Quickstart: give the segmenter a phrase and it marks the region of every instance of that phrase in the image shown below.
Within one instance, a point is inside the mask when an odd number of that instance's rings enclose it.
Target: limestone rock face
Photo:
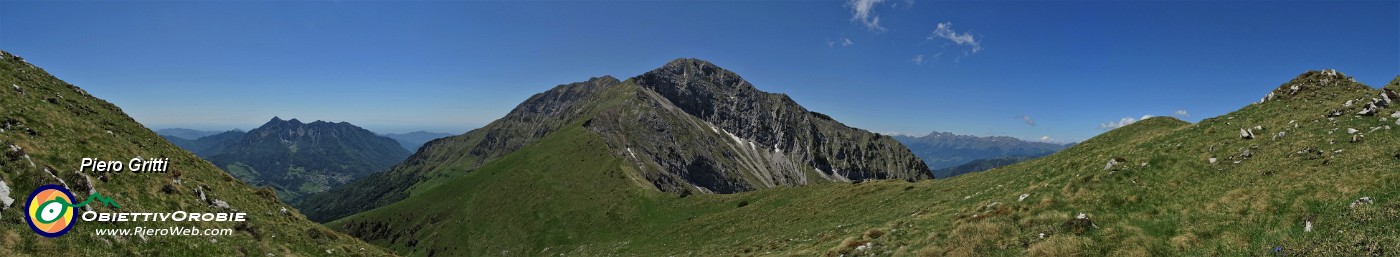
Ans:
[[[845,126],[825,115],[807,110],[785,95],[762,92],[736,74],[705,61],[693,59],[679,59],[629,80],[627,100],[633,103],[619,105],[601,112],[588,126],[609,141],[619,155],[636,161],[645,175],[659,190],[676,192],[690,190],[718,193],[731,193],[778,186],[788,186],[833,181],[856,181],[870,179],[923,179],[931,177],[927,166],[902,145],[891,137]]]

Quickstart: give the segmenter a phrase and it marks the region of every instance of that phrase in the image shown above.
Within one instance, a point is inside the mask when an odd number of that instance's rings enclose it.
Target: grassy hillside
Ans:
[[[253,187],[237,180],[207,162],[169,143],[125,114],[121,109],[49,74],[6,52],[0,52],[0,113],[0,178],[7,190],[0,190],[0,198],[15,199],[11,204],[0,205],[0,255],[11,256],[273,256],[356,255],[379,256],[389,254],[382,249],[328,229],[306,219],[295,210],[279,202],[272,191]],[[65,184],[80,201],[96,191],[115,200],[121,207],[93,206],[98,211],[144,212],[247,212],[247,222],[83,222],[80,218],[69,233],[57,238],[45,238],[31,231],[23,219],[24,206],[30,192],[43,184]],[[124,161],[131,158],[169,157],[171,173],[100,173],[78,172],[79,161],[85,157]],[[202,229],[232,228],[235,234],[226,236],[98,236],[95,229],[190,226]],[[220,207],[220,201],[229,208]]]
[[[676,196],[638,189],[617,156],[601,153],[598,139],[573,125],[469,174],[401,202],[327,224],[407,255],[523,253],[529,255],[888,255],[952,256],[973,255],[1110,255],[1114,256],[1201,255],[1384,255],[1400,251],[1400,145],[1396,141],[1400,126],[1390,115],[1400,108],[1391,107],[1374,116],[1355,115],[1378,92],[1337,73],[1313,71],[1280,86],[1274,99],[1193,124],[1167,117],[1152,118],[1107,132],[1054,155],[992,170],[941,180],[912,182],[884,181],[768,189],[736,194]],[[1253,139],[1241,138],[1240,129],[1253,130]],[[1328,118],[1334,108],[1344,114]]]

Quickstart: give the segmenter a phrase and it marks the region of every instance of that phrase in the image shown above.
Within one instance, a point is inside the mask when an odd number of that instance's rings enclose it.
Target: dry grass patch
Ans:
[[[1029,255],[1034,256],[1081,256],[1090,254],[1089,249],[1091,249],[1094,241],[1085,237],[1062,235],[1057,235],[1050,237],[1043,241],[1031,245],[1029,249]]]

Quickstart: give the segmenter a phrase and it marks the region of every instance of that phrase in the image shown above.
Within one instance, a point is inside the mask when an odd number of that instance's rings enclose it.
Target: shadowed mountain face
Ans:
[[[285,120],[275,117],[264,125],[244,133],[229,132],[208,137],[211,145],[203,149],[193,149],[211,162],[239,178],[252,184],[274,187],[285,200],[292,201],[305,194],[320,192],[374,172],[383,171],[407,157],[409,153],[392,139],[384,137],[346,122],[335,123],[322,121],[303,123],[297,119]],[[225,135],[232,138],[220,138]]]
[[[271,190],[259,189],[237,180],[194,155],[167,142],[124,113],[120,108],[59,79],[7,52],[0,51],[0,137],[0,239],[0,256],[78,256],[103,255],[166,256],[209,255],[215,256],[266,255],[318,256],[331,252],[359,255],[381,256],[389,254],[382,249],[333,231],[306,219],[294,209],[280,202]],[[94,204],[83,207],[99,212],[148,213],[184,211],[189,213],[246,212],[246,222],[167,222],[145,221],[111,222],[76,222],[68,233],[58,238],[47,238],[34,234],[24,221],[29,193],[47,183],[67,187],[78,201],[99,194],[111,198],[119,207]],[[81,158],[124,161],[135,157],[150,158],[168,158],[168,173],[105,173],[79,170]],[[207,236],[105,236],[93,232],[104,229],[164,228],[171,226],[196,226],[200,229],[227,229],[234,234],[217,237],[217,244]]]
[[[643,75],[622,82],[607,76],[557,87],[529,98],[504,117],[484,127],[461,135],[431,141],[406,161],[385,173],[376,174],[346,186],[313,196],[298,204],[315,219],[327,221],[397,201],[419,191],[435,187],[448,177],[458,176],[563,129],[581,127],[603,139],[610,155],[627,160],[621,175],[643,188],[685,195],[696,193],[733,193],[765,188],[874,179],[916,180],[930,178],[927,166],[891,137],[845,126],[824,115],[806,110],[784,95],[761,92],[737,75],[707,62],[693,59],[678,59]]]
[[[785,95],[759,91],[736,74],[708,62],[694,59],[679,59],[632,79],[642,89],[636,95],[637,105],[621,105],[600,115],[599,122],[588,124],[589,128],[604,135],[614,145],[625,145],[633,148],[628,157],[657,164],[663,173],[704,178],[720,173],[716,183],[705,184],[695,179],[685,179],[691,185],[656,183],[662,191],[680,191],[688,185],[704,191],[728,193],[778,186],[800,185],[825,181],[846,181],[872,179],[928,179],[927,166],[891,137],[845,126],[825,115],[807,110]],[[676,171],[704,170],[715,169],[721,172],[709,172],[693,175]],[[648,130],[625,130],[632,125],[651,125]],[[652,182],[667,181],[681,177],[649,178]],[[663,109],[676,118],[652,114]],[[700,135],[687,142],[687,134]],[[695,149],[709,149],[703,152],[684,152]],[[627,135],[622,138],[606,134]],[[676,162],[676,154],[684,163]]]

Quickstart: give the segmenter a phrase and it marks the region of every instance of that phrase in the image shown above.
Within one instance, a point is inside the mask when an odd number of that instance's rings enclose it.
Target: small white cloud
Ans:
[[[880,17],[874,12],[874,8],[885,0],[847,0],[846,6],[852,10],[852,21],[859,23],[864,26],[869,30],[873,32],[882,32],[887,30],[879,24]]]
[[[826,42],[826,44],[829,48],[834,47],[836,42],[829,39],[827,39]]]
[[[1186,110],[1182,109],[1183,110],[1178,110],[1174,112],[1175,117],[1176,116],[1183,117],[1190,117],[1190,115]]]
[[[1140,120],[1130,117],[1125,117],[1116,122],[1101,123],[1099,128],[1103,130],[1110,130],[1119,128],[1136,122]],[[1144,117],[1150,117],[1150,115],[1145,115]]]
[[[928,60],[926,60],[924,55],[920,54],[916,55],[909,61],[916,63],[915,64],[921,65],[923,64]]]
[[[1047,136],[1042,136],[1040,139],[1041,142],[1051,142],[1053,141],[1051,137]]]
[[[1148,114],[1147,115],[1143,115],[1139,120],[1145,120],[1150,118],[1155,117],[1155,116]]]
[[[980,45],[980,40],[977,39],[968,32],[959,33],[952,29],[952,23],[950,22],[938,23],[936,30],[932,34],[927,37],[927,40],[945,39],[950,41],[957,45],[970,47],[970,53],[974,54],[979,52],[983,49]]]
[[[1027,115],[1023,115],[1018,118],[1028,125],[1032,126],[1036,126],[1036,122],[1029,116]]]
[[[845,47],[850,46],[855,44],[853,41],[848,38],[842,38],[841,45],[841,46]]]

